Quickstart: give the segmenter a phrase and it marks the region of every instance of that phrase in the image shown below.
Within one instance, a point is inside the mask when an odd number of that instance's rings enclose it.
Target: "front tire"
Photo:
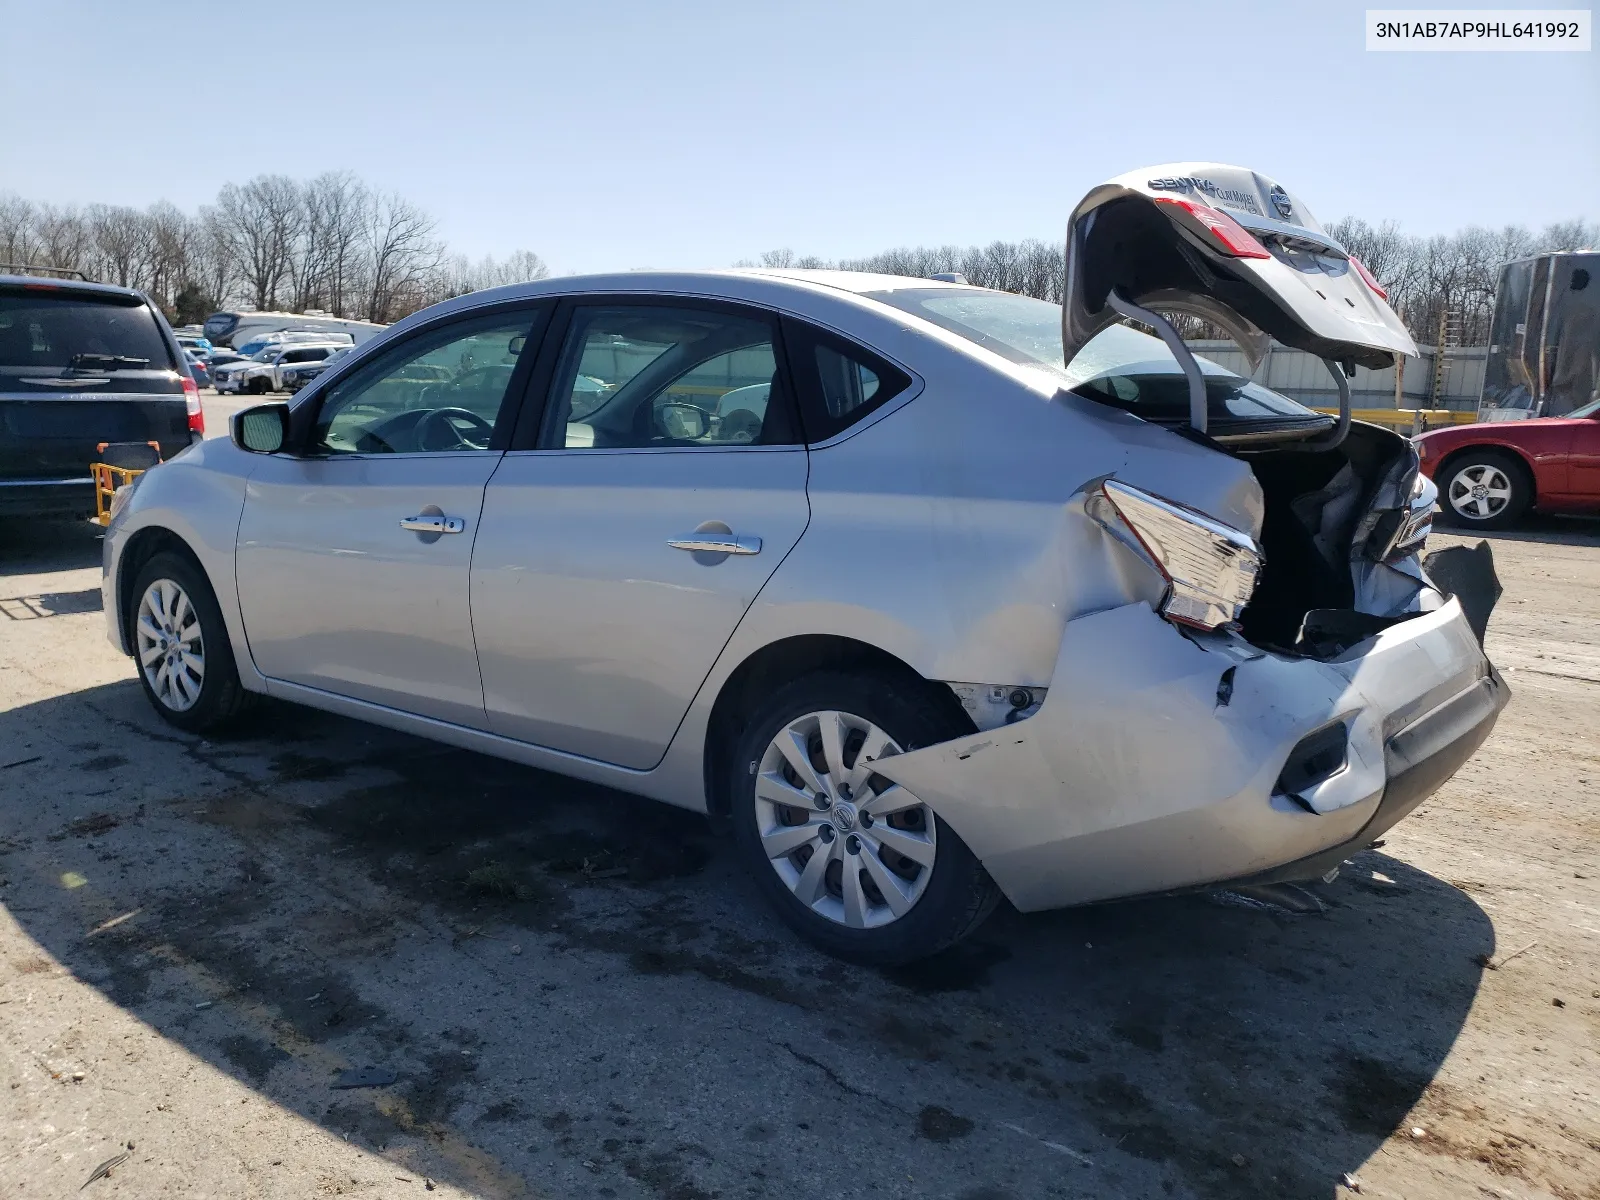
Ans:
[[[770,696],[746,727],[728,769],[736,841],[758,888],[788,926],[829,954],[869,965],[894,966],[932,955],[971,934],[1000,899],[997,887],[957,834],[914,796],[871,771],[869,762],[966,733],[956,719],[928,696],[887,674],[823,672],[792,682]]]
[[[1533,497],[1532,481],[1523,465],[1508,454],[1492,450],[1467,450],[1451,462],[1438,482],[1441,507],[1449,522],[1459,527],[1486,529],[1504,529],[1516,523],[1530,507]]]
[[[240,683],[227,631],[216,598],[202,570],[187,558],[168,551],[153,556],[138,573],[131,594],[131,638],[140,681],[148,700],[165,721],[188,732],[199,733],[219,728],[234,720],[246,707],[249,696]]]

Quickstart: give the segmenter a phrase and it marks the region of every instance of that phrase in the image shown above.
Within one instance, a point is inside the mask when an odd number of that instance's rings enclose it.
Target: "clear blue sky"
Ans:
[[[647,266],[719,266],[781,245],[834,258],[900,245],[1059,236],[1068,209],[1094,182],[1137,166],[1190,158],[1240,162],[1285,181],[1325,220],[1347,213],[1399,220],[1412,233],[1600,214],[1600,56],[1589,54],[1375,54],[1364,52],[1361,4],[855,0],[841,3],[431,0],[155,3],[0,0],[0,189],[55,203],[172,201],[190,211],[227,183],[270,171],[303,177],[342,167],[427,207],[454,249],[473,255],[534,248],[559,272]]]

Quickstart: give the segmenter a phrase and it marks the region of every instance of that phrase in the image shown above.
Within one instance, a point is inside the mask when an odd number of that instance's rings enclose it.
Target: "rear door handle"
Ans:
[[[746,555],[757,555],[762,547],[762,539],[758,536],[709,533],[696,533],[669,539],[667,543],[672,548],[686,551]]]
[[[416,516],[402,518],[399,523],[401,529],[422,533],[445,534],[458,534],[464,532],[465,524],[464,519],[457,517],[448,517],[441,514],[421,514]]]

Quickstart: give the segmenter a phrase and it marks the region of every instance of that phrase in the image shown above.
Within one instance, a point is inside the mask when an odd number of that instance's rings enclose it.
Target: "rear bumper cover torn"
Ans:
[[[1267,654],[1235,639],[1186,639],[1142,602],[1077,618],[1066,627],[1049,691],[1037,714],[1020,722],[881,760],[878,772],[912,791],[964,839],[1017,908],[1028,911],[1227,882],[1313,878],[1372,841],[1446,781],[1488,736],[1509,692],[1489,665],[1456,600],[1394,626],[1332,662]],[[1337,723],[1349,732],[1344,765],[1292,797],[1277,788],[1285,763],[1300,740]]]

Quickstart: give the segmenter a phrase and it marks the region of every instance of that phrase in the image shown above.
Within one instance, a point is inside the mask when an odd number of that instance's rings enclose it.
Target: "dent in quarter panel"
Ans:
[[[1029,386],[991,370],[971,357],[935,347],[917,367],[928,378],[923,394],[859,433],[811,452],[811,528],[750,612],[735,644],[741,648],[804,634],[836,634],[872,643],[932,679],[1001,680],[1029,686],[1048,685],[1065,621],[1079,614],[1160,596],[1160,582],[1083,514],[1079,488],[1092,478],[1112,474],[1200,508],[1237,525],[1260,528],[1261,490],[1244,464],[1125,414]]]

